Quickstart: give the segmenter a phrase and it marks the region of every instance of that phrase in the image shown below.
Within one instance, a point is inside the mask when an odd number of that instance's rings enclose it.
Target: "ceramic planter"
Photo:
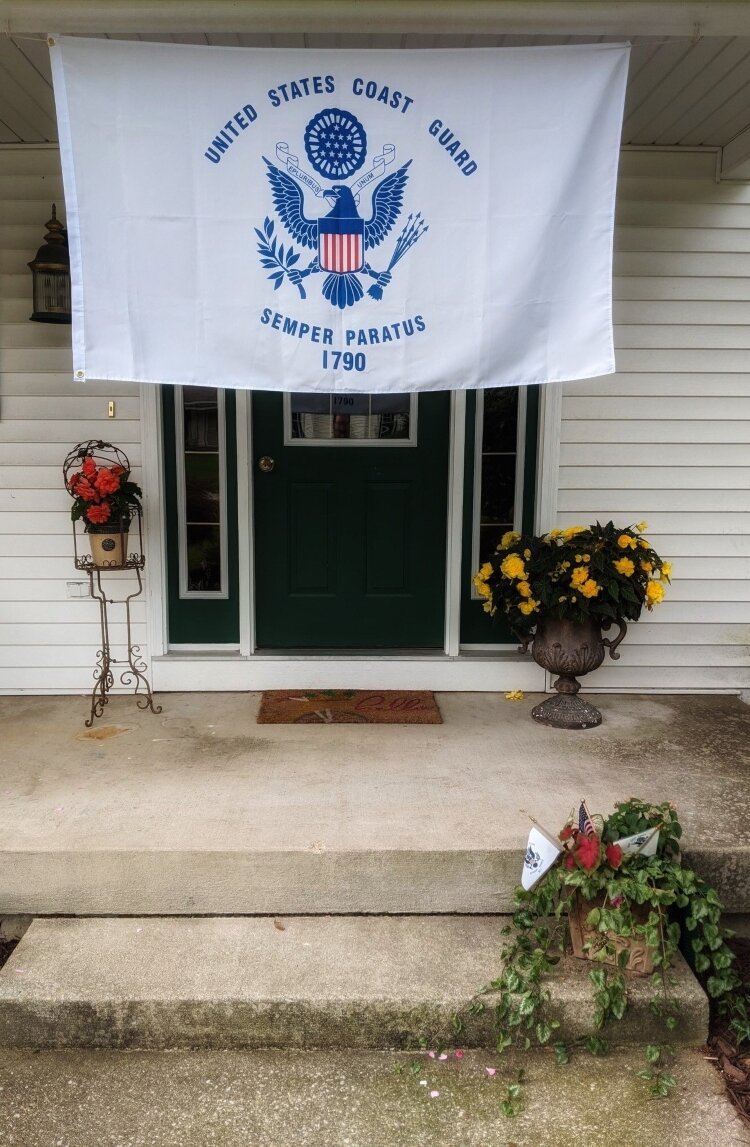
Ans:
[[[123,530],[102,532],[96,531],[89,531],[88,540],[90,544],[92,561],[95,566],[101,568],[113,568],[123,566],[127,560],[128,529],[123,525]]]
[[[623,970],[642,976],[650,975],[654,972],[653,952],[640,937],[627,937],[612,933],[602,934],[597,929],[586,924],[586,917],[591,910],[602,905],[603,897],[593,901],[586,900],[576,891],[569,910],[569,928],[574,957],[617,967],[620,952],[627,950],[629,954],[628,961]],[[638,909],[634,909],[633,913],[639,923],[644,922],[648,914],[648,908],[642,908],[639,919]],[[614,954],[602,958],[599,954],[606,943],[614,947]]]

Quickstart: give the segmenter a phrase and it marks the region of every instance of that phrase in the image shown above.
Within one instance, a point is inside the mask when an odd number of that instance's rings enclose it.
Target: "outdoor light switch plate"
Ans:
[[[108,418],[115,418],[115,403],[113,400],[109,400],[108,405]]]
[[[88,583],[84,581],[67,581],[66,584],[67,598],[74,599],[83,598],[88,596]]]

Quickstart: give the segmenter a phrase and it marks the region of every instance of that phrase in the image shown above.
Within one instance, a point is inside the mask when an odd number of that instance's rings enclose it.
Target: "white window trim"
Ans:
[[[214,600],[228,599],[228,554],[225,399],[224,391],[217,388],[219,481],[220,512],[219,517],[221,575],[221,590],[189,590],[188,585],[187,554],[187,541],[185,451],[184,428],[184,387],[175,385],[175,442],[177,489],[178,542],[179,560],[179,599],[195,600],[199,599]]]

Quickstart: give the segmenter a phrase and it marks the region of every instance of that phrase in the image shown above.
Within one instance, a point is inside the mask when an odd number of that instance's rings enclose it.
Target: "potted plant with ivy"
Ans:
[[[583,1041],[593,1054],[602,1054],[607,1046],[601,1032],[613,1021],[622,1020],[628,1005],[628,977],[648,973],[653,994],[651,1010],[664,1027],[664,1041],[645,1046],[646,1063],[640,1074],[654,1096],[667,1096],[675,1081],[670,1071],[672,1049],[668,1041],[679,1020],[679,1001],[674,998],[671,966],[680,946],[739,1040],[750,1040],[750,1014],[726,939],[732,935],[721,924],[722,905],[716,892],[683,862],[680,852],[681,826],[672,803],[653,804],[633,798],[618,804],[608,818],[589,817],[583,802],[576,821],[571,816],[556,841],[537,826],[532,831],[524,863],[524,884],[515,891],[513,925],[506,928],[501,975],[481,992],[474,1010],[483,1010],[482,994],[493,992],[499,1052],[513,1046],[551,1045],[560,1064],[568,1061],[570,1047],[554,1039],[559,1024],[547,1016],[548,980],[563,955],[572,951],[589,962],[596,1034]],[[543,861],[544,837],[550,847]]]
[[[71,517],[72,522],[82,521],[89,540],[93,565],[104,568],[120,568],[126,563],[129,528],[133,515],[141,512],[142,489],[130,479],[130,463],[123,452],[109,443],[91,440],[76,447],[67,457],[63,469],[66,488],[73,498]]]
[[[577,696],[580,686],[576,678],[601,666],[607,647],[613,660],[618,658],[617,648],[627,632],[627,621],[638,620],[644,607],[651,610],[664,599],[665,585],[670,580],[671,564],[661,559],[643,533],[647,522],[621,528],[610,523],[554,529],[545,535],[504,534],[495,554],[478,571],[473,581],[489,616],[504,615],[510,626],[540,666],[560,676],[553,684],[558,694],[535,706],[531,715],[540,722],[562,728],[586,729],[602,723],[599,709]],[[614,640],[601,635],[615,623],[620,631]]]

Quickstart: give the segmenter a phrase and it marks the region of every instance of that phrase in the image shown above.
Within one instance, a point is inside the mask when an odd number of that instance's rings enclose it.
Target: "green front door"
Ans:
[[[447,392],[417,396],[284,395],[257,393],[253,395],[253,439],[256,637],[258,648],[442,648],[444,637],[445,584],[450,401]]]

